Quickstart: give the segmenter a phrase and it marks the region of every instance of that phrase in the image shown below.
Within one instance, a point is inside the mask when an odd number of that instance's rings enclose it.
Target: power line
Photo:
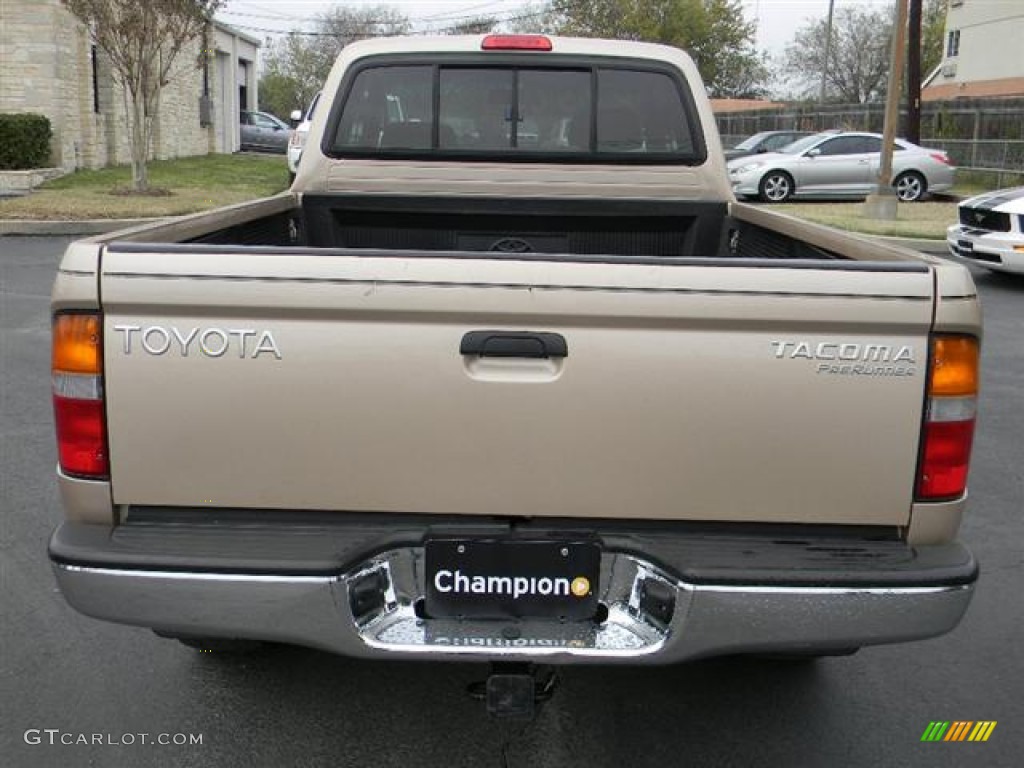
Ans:
[[[490,2],[486,2],[474,5],[426,16],[418,18],[419,21],[426,21],[446,19],[449,17],[460,18],[466,18],[459,14],[464,14],[470,11],[477,11],[498,5],[505,5],[504,0],[490,0]],[[473,14],[472,18],[476,18],[480,14]]]
[[[381,34],[380,27],[403,27],[407,24],[414,26],[417,20],[403,19],[360,19],[360,26],[349,29],[349,34],[373,36]],[[297,29],[286,30],[274,29],[247,24],[231,23],[232,26],[242,30],[272,35],[315,37],[337,37],[336,33],[317,31],[308,31]],[[462,17],[447,19],[448,24],[442,25],[435,25],[417,30],[420,34],[443,33],[459,25],[451,22],[475,20],[480,17],[473,15],[468,15]],[[494,18],[496,24],[527,20],[544,16],[547,11],[535,11],[530,13]],[[305,20],[305,24],[311,20]]]
[[[501,17],[492,17],[496,26],[498,25],[544,17],[548,12],[545,10],[530,13]],[[445,26],[436,26],[421,30],[421,34],[433,34],[446,32],[459,25],[456,23],[450,23]],[[458,20],[449,18],[448,22],[467,21],[473,21],[481,18],[473,15],[459,18]]]
[[[313,18],[298,19],[293,16],[289,17],[271,16],[244,12],[228,11],[226,10],[221,12],[222,16],[238,17],[250,19],[256,19],[262,21],[282,21],[304,23],[312,23],[317,20]]]
[[[412,24],[429,21],[454,21],[476,19],[482,15],[478,12],[490,7],[505,5],[508,0],[488,0],[490,1],[425,16],[412,18],[404,17]],[[254,13],[250,11],[236,11],[225,8],[221,10],[222,15],[254,19],[265,21],[289,21],[301,24],[314,23],[331,14],[329,10],[315,16],[296,17],[295,15],[283,15],[274,13],[266,9],[258,8],[263,13]],[[373,19],[367,23],[376,23]]]
[[[286,21],[294,19],[294,14],[282,14],[270,9],[251,3],[245,3],[251,8],[263,14],[262,18]],[[232,11],[227,8],[223,8],[222,12],[234,15],[247,16],[256,16],[259,14],[253,14],[247,11]]]

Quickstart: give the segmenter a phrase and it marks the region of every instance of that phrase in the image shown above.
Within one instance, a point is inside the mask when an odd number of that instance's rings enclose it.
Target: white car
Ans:
[[[1024,186],[986,193],[967,199],[958,206],[958,223],[947,229],[947,244],[952,254],[971,260],[991,270],[1024,274]]]
[[[294,181],[316,109],[323,92],[318,92],[313,98],[304,116],[299,110],[293,111],[290,116],[292,120],[297,122],[301,120],[295,129],[288,144],[287,155],[290,182]],[[389,121],[400,123],[406,122],[401,100],[397,96],[387,95],[387,108]]]
[[[287,160],[289,172],[289,180],[294,181],[302,154],[310,129],[312,119],[321,96],[319,91],[313,98],[304,115],[298,110],[293,111],[290,118],[294,121],[300,121],[293,132],[287,148]]]
[[[880,168],[881,135],[872,133],[827,131],[803,138],[777,151],[730,160],[727,167],[736,197],[754,197],[776,204],[794,198],[839,198],[864,197],[874,192]],[[944,192],[953,186],[955,169],[945,151],[917,146],[902,139],[896,139],[892,162],[892,183],[901,202],[921,201],[928,192]]]

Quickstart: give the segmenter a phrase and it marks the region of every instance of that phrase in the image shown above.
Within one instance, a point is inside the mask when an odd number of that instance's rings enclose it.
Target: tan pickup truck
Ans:
[[[281,196],[73,243],[62,261],[53,294],[53,391],[65,520],[48,547],[62,593],[79,612],[208,646],[220,638],[294,643],[360,657],[542,662],[663,663],[720,654],[763,652],[824,654],[948,633],[965,613],[977,575],[976,561],[956,537],[964,505],[978,386],[979,307],[972,279],[963,267],[734,201],[705,89],[690,59],[680,50],[653,45],[526,36],[379,39],[346,46],[328,81],[291,191]]]

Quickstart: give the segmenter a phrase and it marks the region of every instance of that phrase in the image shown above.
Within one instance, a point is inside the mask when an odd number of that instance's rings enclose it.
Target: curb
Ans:
[[[64,221],[28,220],[0,220],[0,236],[81,236],[103,234],[130,227],[165,221],[166,217],[156,218],[122,219]]]
[[[949,248],[945,239],[930,239],[908,238],[889,236],[865,235],[880,242],[909,249],[915,251],[935,255],[949,255]]]

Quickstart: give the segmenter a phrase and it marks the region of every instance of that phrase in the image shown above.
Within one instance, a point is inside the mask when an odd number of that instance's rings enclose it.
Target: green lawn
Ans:
[[[171,193],[163,196],[139,196],[122,193],[131,183],[131,166],[121,166],[95,171],[78,171],[45,184],[28,196],[0,201],[0,219],[74,220],[79,219],[111,219],[172,216],[186,214],[276,194],[288,187],[288,173],[285,157],[281,155],[264,156],[212,154],[205,156],[153,162],[148,165],[151,186]]]
[[[968,197],[999,189],[1024,185],[1024,173],[1005,172],[997,173],[959,170],[957,174],[953,193],[962,197]]]
[[[772,205],[771,209],[835,228],[867,234],[938,240],[944,239],[946,228],[957,221],[956,201],[929,201],[917,203],[899,203],[896,221],[881,221],[863,217],[864,202],[813,202]]]

